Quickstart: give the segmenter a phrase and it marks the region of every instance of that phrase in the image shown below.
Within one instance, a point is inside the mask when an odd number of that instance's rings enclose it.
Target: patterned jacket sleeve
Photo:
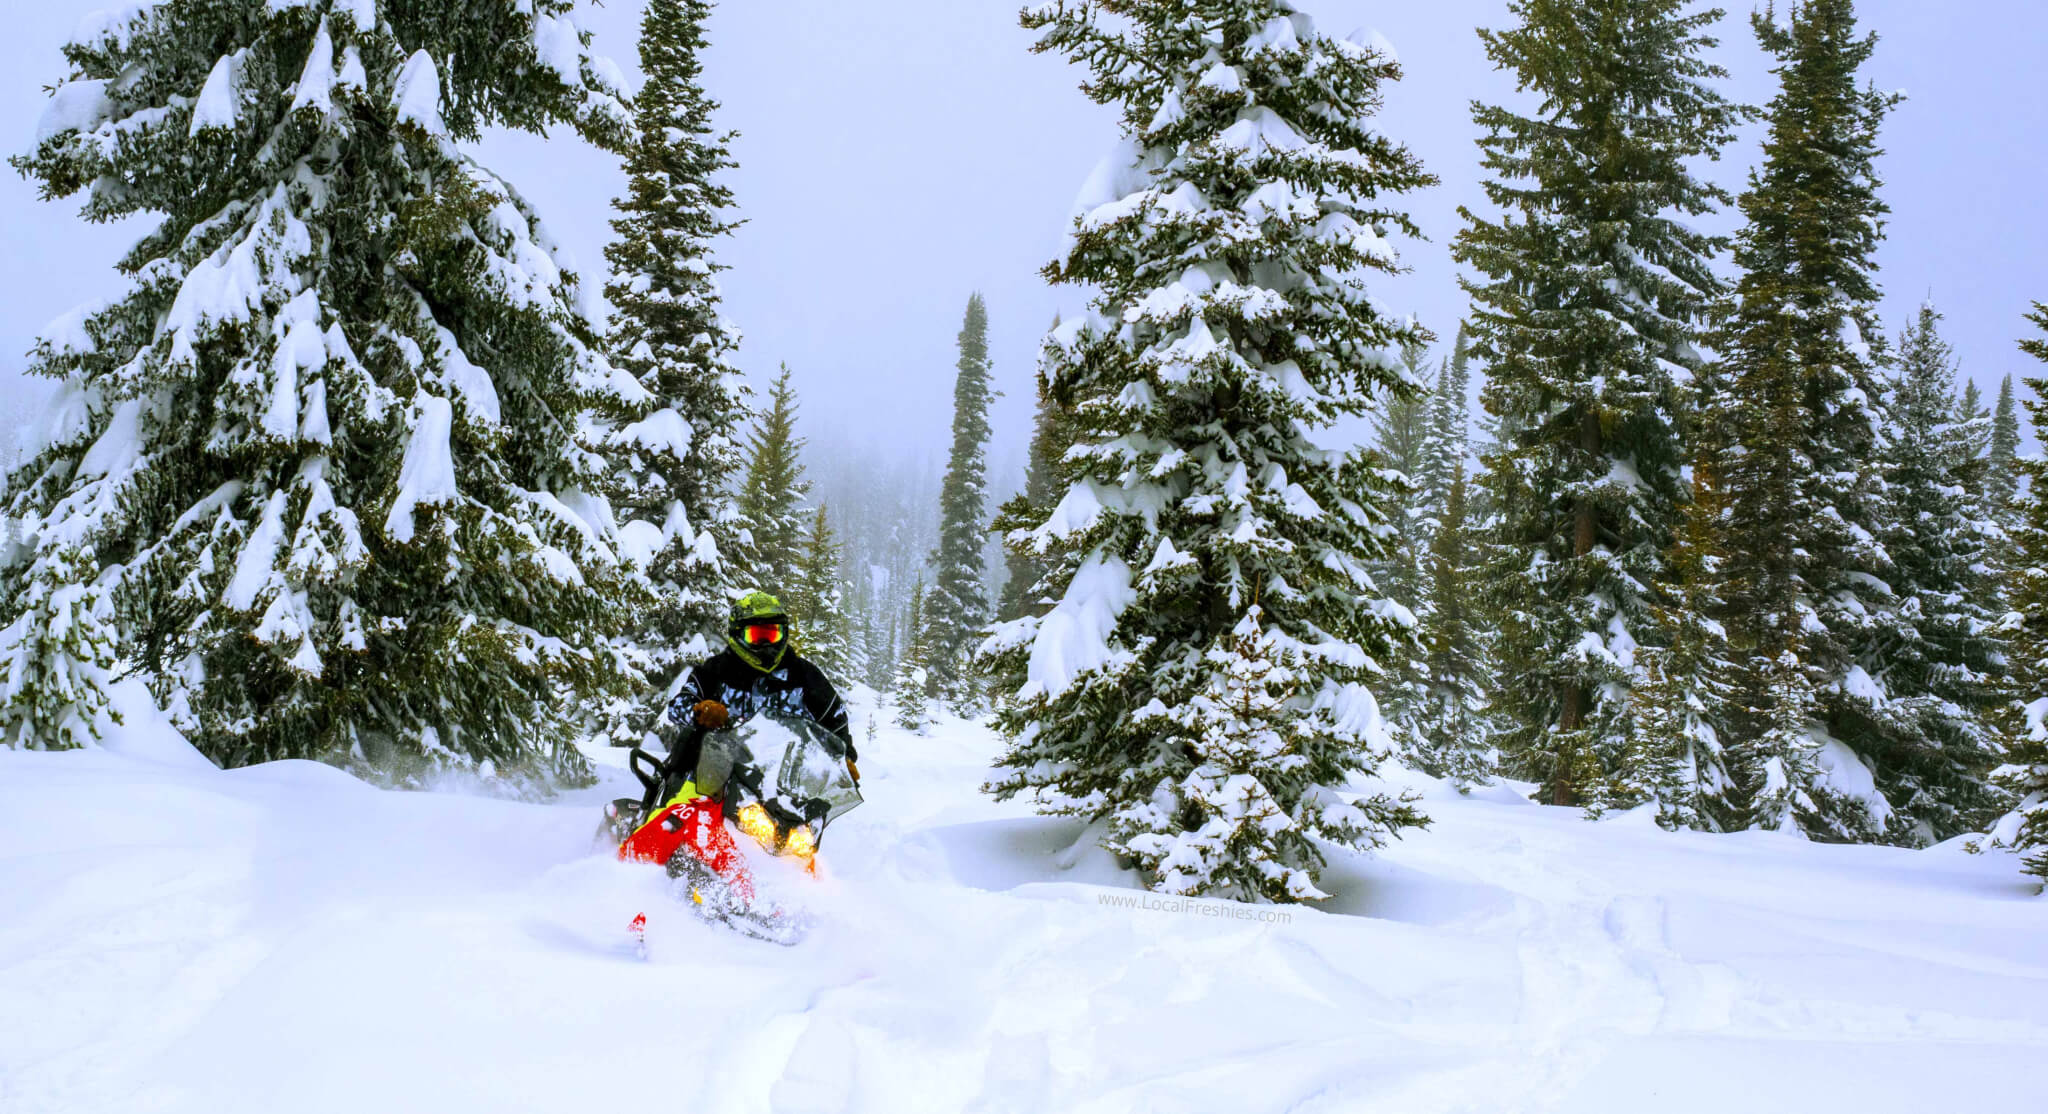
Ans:
[[[666,714],[669,720],[677,725],[686,726],[691,725],[691,712],[696,704],[709,697],[704,694],[710,691],[704,663],[698,663],[686,672],[682,685],[675,698],[670,701]]]

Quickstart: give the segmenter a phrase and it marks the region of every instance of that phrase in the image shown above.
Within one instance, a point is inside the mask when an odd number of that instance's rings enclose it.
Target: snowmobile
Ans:
[[[694,728],[662,757],[634,746],[628,764],[645,791],[640,799],[623,798],[607,804],[604,828],[622,860],[664,865],[678,894],[701,919],[786,946],[798,942],[808,928],[801,916],[758,902],[751,872],[724,821],[731,807],[735,826],[772,855],[793,857],[814,874],[815,858],[829,824],[863,802],[844,742],[812,721],[765,714],[732,728],[712,732]],[[636,918],[632,931],[643,956],[645,917]],[[680,768],[690,753],[698,755],[694,768]]]

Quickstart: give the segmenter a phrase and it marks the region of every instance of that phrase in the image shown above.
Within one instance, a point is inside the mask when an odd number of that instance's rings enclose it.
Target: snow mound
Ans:
[[[115,684],[109,692],[109,706],[120,718],[121,726],[108,734],[102,745],[104,750],[127,759],[194,771],[215,771],[217,767],[188,742],[157,706],[152,695],[142,681],[132,678]]]

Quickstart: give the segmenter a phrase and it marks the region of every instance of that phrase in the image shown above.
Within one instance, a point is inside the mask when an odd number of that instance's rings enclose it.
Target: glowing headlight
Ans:
[[[776,848],[778,832],[775,823],[761,804],[753,803],[743,808],[738,815],[737,822],[742,831],[754,839],[765,848],[772,851]]]
[[[815,839],[810,828],[806,825],[795,828],[788,838],[784,848],[788,853],[807,860],[813,857],[816,851]]]

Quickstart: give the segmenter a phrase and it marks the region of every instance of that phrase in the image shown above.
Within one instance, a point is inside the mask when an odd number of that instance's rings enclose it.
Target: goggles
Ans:
[[[781,643],[784,637],[785,629],[781,623],[749,623],[740,628],[741,638],[750,645],[773,645]]]

